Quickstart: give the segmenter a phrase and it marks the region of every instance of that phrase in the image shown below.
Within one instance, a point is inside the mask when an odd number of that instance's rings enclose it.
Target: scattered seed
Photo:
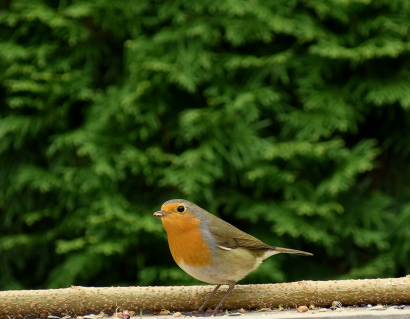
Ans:
[[[385,309],[382,305],[379,305],[375,306],[369,309],[372,310],[384,310]]]
[[[308,307],[306,306],[299,306],[297,309],[298,312],[307,312],[308,311]]]

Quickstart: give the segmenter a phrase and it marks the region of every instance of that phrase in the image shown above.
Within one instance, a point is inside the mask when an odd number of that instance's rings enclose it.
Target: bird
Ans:
[[[188,274],[200,281],[217,285],[199,309],[199,313],[203,312],[209,301],[215,294],[222,284],[228,284],[229,288],[211,315],[216,315],[218,310],[235,286],[235,284],[261,265],[263,260],[278,253],[284,253],[308,256],[314,255],[303,251],[271,246],[252,236],[240,230],[234,226],[187,200],[181,199],[173,199],[165,202],[159,211],[156,211],[153,215],[161,218],[162,224],[167,234],[170,251],[176,264]]]

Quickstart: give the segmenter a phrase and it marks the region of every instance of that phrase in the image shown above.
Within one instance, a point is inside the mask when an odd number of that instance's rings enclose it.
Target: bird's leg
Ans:
[[[235,285],[235,281],[228,281],[229,285],[229,288],[222,299],[214,310],[212,314],[214,316],[216,315],[218,310],[221,306],[223,302],[227,297],[233,289]]]
[[[204,311],[206,305],[207,305],[209,301],[217,291],[220,288],[221,284],[218,284],[213,291],[208,297],[199,309],[199,311],[200,313]]]

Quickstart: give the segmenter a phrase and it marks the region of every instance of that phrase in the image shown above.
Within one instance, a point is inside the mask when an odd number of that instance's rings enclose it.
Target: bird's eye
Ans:
[[[177,211],[181,213],[184,212],[185,208],[185,207],[181,205],[181,207],[180,205],[177,209]]]

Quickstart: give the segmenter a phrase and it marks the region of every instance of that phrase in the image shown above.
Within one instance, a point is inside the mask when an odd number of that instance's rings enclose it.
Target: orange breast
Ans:
[[[171,214],[161,218],[164,227],[168,235],[168,240],[171,253],[176,263],[179,264],[183,262],[187,265],[200,267],[210,265],[212,260],[210,251],[207,243],[202,238],[199,228],[200,221],[194,214]]]

